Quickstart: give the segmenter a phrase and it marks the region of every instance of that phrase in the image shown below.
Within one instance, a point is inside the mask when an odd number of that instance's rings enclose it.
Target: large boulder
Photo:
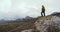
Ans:
[[[43,17],[38,18],[40,19],[36,19],[38,20],[34,23],[37,31],[42,32],[60,32],[60,17],[56,16],[45,16]]]

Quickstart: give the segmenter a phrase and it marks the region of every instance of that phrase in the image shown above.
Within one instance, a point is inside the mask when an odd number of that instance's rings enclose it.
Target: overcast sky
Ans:
[[[22,18],[26,16],[28,16],[35,17],[40,16],[41,8],[42,5],[44,5],[46,9],[46,15],[48,15],[54,12],[60,12],[60,0],[0,0],[0,19],[9,19]]]

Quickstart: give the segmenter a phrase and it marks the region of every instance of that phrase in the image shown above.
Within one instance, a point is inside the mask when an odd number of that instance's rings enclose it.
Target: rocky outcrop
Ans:
[[[60,13],[54,13],[52,14],[47,16],[41,17],[39,17],[35,20],[37,21],[34,21],[35,28],[33,29],[23,30],[23,32],[27,32],[25,31],[30,32],[60,32]]]
[[[60,32],[60,17],[56,16],[46,16],[44,17],[39,18],[35,23],[34,23],[36,27],[36,31],[37,30],[40,32]]]

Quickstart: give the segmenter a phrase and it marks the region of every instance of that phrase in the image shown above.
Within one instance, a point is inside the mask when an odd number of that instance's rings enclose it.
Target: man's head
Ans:
[[[42,8],[44,8],[44,5],[42,5]]]

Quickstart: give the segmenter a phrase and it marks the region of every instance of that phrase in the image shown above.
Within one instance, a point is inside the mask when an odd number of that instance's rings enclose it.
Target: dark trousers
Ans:
[[[41,16],[45,16],[45,12],[41,12]]]

